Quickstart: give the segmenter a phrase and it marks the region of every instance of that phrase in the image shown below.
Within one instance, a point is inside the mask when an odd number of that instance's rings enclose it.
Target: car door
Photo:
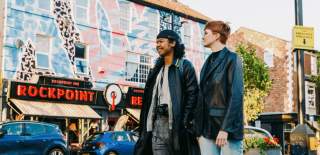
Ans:
[[[9,124],[5,124],[0,127],[2,131],[7,132],[1,137],[0,138],[0,150],[1,154],[14,155],[18,155],[23,154],[24,150],[25,152],[24,141],[24,137],[22,136],[23,128],[23,123],[7,123]]]
[[[115,142],[116,140],[117,146],[117,150],[115,150],[121,154],[128,155],[134,154],[133,153],[134,144],[131,141],[130,137],[129,136],[126,132],[117,132],[119,133],[115,133],[114,138]]]
[[[25,153],[26,155],[43,154],[43,153],[48,145],[49,145],[49,138],[46,134],[46,126],[41,124],[41,123],[32,123],[27,122],[29,123],[25,123],[25,131],[23,135],[25,137],[25,141],[24,144],[27,149]]]

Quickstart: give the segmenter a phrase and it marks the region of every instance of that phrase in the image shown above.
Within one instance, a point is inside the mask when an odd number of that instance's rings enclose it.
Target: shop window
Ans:
[[[311,74],[313,75],[317,75],[317,57],[315,56],[311,56]]]
[[[40,35],[36,35],[36,64],[37,68],[45,69],[49,69],[50,67],[50,54],[51,44],[51,40],[49,36]]]
[[[38,0],[38,8],[44,11],[49,12],[50,12],[51,2],[50,0]]]
[[[74,4],[74,16],[77,21],[83,22],[87,23],[89,18],[88,13],[89,3],[88,5],[89,0],[75,0],[73,6]]]
[[[128,81],[140,83],[145,83],[147,79],[147,76],[151,67],[151,56],[138,54],[136,53],[129,52],[127,53],[126,70],[126,80]]]
[[[87,53],[87,49],[86,45],[80,43],[76,43],[75,46],[75,61],[76,69],[76,73],[81,74],[88,74],[88,68]]]
[[[191,25],[188,23],[184,23],[183,26],[183,41],[185,45],[187,48],[191,48],[191,36],[192,32]]]
[[[21,135],[22,133],[22,123],[14,123],[6,125],[5,125],[0,129],[7,132],[6,135]]]
[[[274,66],[273,61],[273,52],[269,50],[265,50],[264,53],[264,61],[265,63],[269,68]]]
[[[155,39],[157,35],[159,30],[158,23],[159,19],[157,18],[159,18],[157,12],[149,12],[147,16],[149,25],[149,30],[148,32],[150,39]]]
[[[131,10],[130,3],[126,1],[120,1],[119,3],[120,11],[120,15],[119,22],[120,30],[123,32],[130,32],[131,24]]]

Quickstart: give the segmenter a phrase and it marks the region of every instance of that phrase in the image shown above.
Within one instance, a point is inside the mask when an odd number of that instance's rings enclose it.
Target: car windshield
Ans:
[[[103,137],[103,133],[96,133],[92,135],[88,138],[87,142],[88,141],[94,141],[101,137],[102,135]]]

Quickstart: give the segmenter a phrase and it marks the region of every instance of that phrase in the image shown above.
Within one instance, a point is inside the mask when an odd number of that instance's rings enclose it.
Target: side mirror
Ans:
[[[7,135],[7,131],[5,130],[0,130],[0,137],[3,137],[6,133]]]

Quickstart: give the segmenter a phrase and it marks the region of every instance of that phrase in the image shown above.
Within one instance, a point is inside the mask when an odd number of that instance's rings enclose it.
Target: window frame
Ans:
[[[79,42],[77,43],[75,43],[74,46],[76,46],[78,44],[80,44],[84,46],[84,58],[82,58],[76,57],[76,47],[75,48],[75,59],[74,57],[75,61],[74,63],[75,67],[75,70],[76,74],[81,75],[88,75],[89,73],[89,60],[88,58],[89,54],[88,50],[89,52],[89,48],[88,44],[83,43]],[[86,73],[80,72],[78,72],[76,61],[78,60],[79,61],[85,61],[86,63]]]
[[[132,16],[133,12],[132,10],[131,3],[129,1],[125,1],[121,0],[118,2],[119,6],[119,30],[125,33],[128,33],[132,32],[132,19],[131,21],[133,14]],[[123,29],[121,22],[123,20],[128,22],[128,29],[126,30]],[[123,17],[123,14],[125,14],[121,11],[129,11],[128,17]],[[122,7],[124,4],[127,5],[128,8],[122,9]]]
[[[36,69],[38,69],[51,70],[52,68],[51,59],[52,43],[52,37],[47,35],[40,34],[36,34],[36,46],[37,44],[38,46],[38,42],[37,40],[38,36],[40,36],[48,38],[49,42],[47,43],[49,43],[49,47],[47,52],[39,51],[37,50],[37,46],[35,48],[35,63]],[[48,67],[39,66],[38,63],[38,58],[37,54],[47,55],[48,57]]]
[[[316,85],[315,83],[307,82],[305,84],[306,88],[305,86],[306,101],[306,107],[309,108],[316,108]],[[312,98],[314,99],[312,99],[314,103],[313,105],[310,105],[309,102],[310,99],[308,98],[310,97],[309,94],[310,87],[312,87],[311,89],[313,90],[313,94]]]
[[[263,53],[264,54],[263,57],[264,63],[270,68],[274,67],[274,52],[273,54],[272,50],[269,49],[265,49]],[[267,56],[271,56],[271,62],[269,63],[268,64],[266,58]]]
[[[160,29],[159,26],[160,16],[161,15],[157,14],[157,12],[149,12],[147,19],[148,17],[148,21],[152,21],[153,22],[149,22],[149,26],[148,33],[152,32],[150,31],[155,31],[154,35],[149,37],[151,37],[151,39],[152,39],[156,38],[157,34],[158,34]],[[152,13],[152,17],[151,15]]]
[[[52,4],[51,0],[50,1],[42,0],[38,0],[37,2],[37,6],[39,10],[43,11],[49,14],[52,14],[51,8],[52,10]],[[45,9],[40,7],[39,2],[45,2],[43,1],[49,2],[49,10]]]
[[[317,57],[313,55],[310,55],[311,59],[310,57],[310,67],[311,75],[317,75],[318,74],[317,69]]]
[[[192,44],[193,32],[192,25],[188,22],[184,23],[182,25],[182,32],[181,30],[183,42],[186,48],[188,48],[192,49]],[[186,34],[185,31],[186,33],[186,28],[184,27],[188,26],[189,30],[188,32],[191,34]],[[186,39],[187,37],[189,41],[187,45],[186,41]]]
[[[147,78],[147,77],[152,66],[152,57],[151,55],[138,53],[128,51],[127,53],[125,65],[125,80],[131,82],[142,84],[146,82]],[[128,75],[128,64],[133,64],[137,65],[137,70],[130,78]],[[128,59],[128,55],[131,54],[135,54],[138,58],[139,56],[139,61],[137,62],[129,60]],[[129,80],[133,78],[137,78],[137,80]],[[137,73],[137,77],[134,77],[134,74]],[[142,62],[143,58],[145,60]],[[144,67],[146,68],[143,68]],[[141,69],[142,68],[144,69]]]
[[[71,12],[73,12],[73,16],[76,22],[89,23],[90,19],[89,20],[90,6],[90,0],[86,0],[87,2],[87,6],[85,7],[86,6],[77,5],[77,2],[79,2],[78,0],[74,0],[72,4],[73,11]],[[79,7],[86,10],[86,16],[85,18],[81,17],[83,18],[79,18],[77,15],[77,7]]]

